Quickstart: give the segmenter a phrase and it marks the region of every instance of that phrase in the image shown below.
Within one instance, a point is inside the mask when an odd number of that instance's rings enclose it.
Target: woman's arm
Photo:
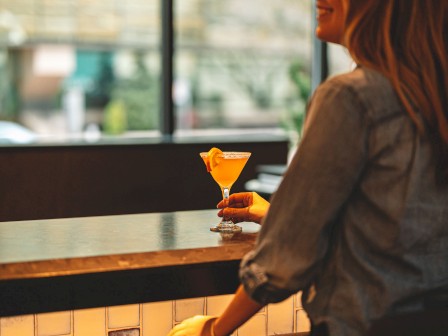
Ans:
[[[262,308],[265,306],[258,303],[250,298],[246,293],[242,285],[240,285],[233,299],[222,315],[215,321],[212,327],[213,331],[212,335],[217,336],[224,336],[229,335],[236,329],[242,325],[247,321]]]
[[[224,312],[220,317],[196,315],[183,321],[183,322],[177,325],[169,332],[168,336],[224,336],[229,335],[248,320],[264,306],[252,300],[245,292],[243,286],[240,286],[231,302]]]

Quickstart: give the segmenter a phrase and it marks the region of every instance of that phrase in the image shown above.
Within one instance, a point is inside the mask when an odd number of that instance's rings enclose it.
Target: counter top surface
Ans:
[[[242,223],[243,232],[229,238],[210,231],[210,227],[216,225],[219,220],[216,210],[208,210],[77,218],[8,222],[0,222],[0,316],[8,316],[77,309],[169,300],[234,293],[239,284],[238,271],[241,258],[252,249],[260,225],[253,223]]]
[[[219,233],[212,232],[208,229],[218,223],[217,210],[202,210],[167,213],[137,214],[128,215],[7,222],[0,222],[0,280],[18,279],[132,269],[180,265],[231,260],[238,260],[252,248],[259,226],[255,223],[240,223],[244,230],[230,239],[223,239]]]

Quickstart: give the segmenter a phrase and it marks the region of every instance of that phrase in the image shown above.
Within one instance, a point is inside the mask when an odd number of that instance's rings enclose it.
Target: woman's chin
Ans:
[[[333,32],[329,32],[329,30],[325,29],[323,29],[318,26],[316,29],[316,37],[321,40],[325,42],[340,44],[341,44],[341,37]]]

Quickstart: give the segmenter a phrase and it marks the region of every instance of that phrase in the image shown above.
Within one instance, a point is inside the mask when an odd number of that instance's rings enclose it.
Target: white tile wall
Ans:
[[[102,336],[106,335],[106,310],[103,308],[96,308],[92,309],[74,310],[74,335]]]
[[[268,306],[267,320],[268,334],[269,335],[284,333],[285,334],[294,332],[294,297],[292,296],[284,301],[276,304],[272,304]]]
[[[297,332],[305,332],[309,331],[311,327],[310,322],[301,302],[301,292],[300,292],[295,295],[295,315],[294,320],[295,326],[294,330]]]
[[[203,315],[206,313],[205,308],[205,298],[196,298],[192,299],[178,300],[174,302],[175,306],[175,320],[174,318],[175,323],[180,322],[189,317],[196,315]]]
[[[220,295],[222,296],[217,296],[207,297],[206,301],[207,303],[207,315],[216,316],[218,316],[222,314],[227,306],[229,304],[233,297],[233,295]]]
[[[127,305],[110,307],[107,308],[107,320],[109,329],[114,329],[128,327],[136,327],[140,326],[140,305],[136,304],[131,305]]]
[[[24,315],[22,316],[13,317],[7,318],[0,318],[0,335],[3,336],[35,336],[35,317],[32,315]]]
[[[253,317],[241,327],[238,329],[237,334],[239,336],[246,336],[263,335],[267,335],[267,328],[266,315],[264,314],[259,314],[261,313],[254,316]]]
[[[161,335],[165,336],[171,329],[173,325],[173,307],[174,305],[172,301],[167,301],[163,302],[160,302],[143,304],[143,336],[152,336]]]
[[[224,295],[211,297],[161,302],[90,309],[2,318],[0,320],[0,336],[108,336],[112,332],[125,335],[127,330],[138,328],[141,336],[166,336],[172,326],[186,318],[196,315],[220,315],[234,295]],[[300,295],[295,295],[278,304],[272,304],[263,309],[243,326],[236,331],[232,336],[266,336],[305,331],[309,331],[310,326],[306,315],[300,303]]]
[[[301,310],[297,310],[296,318],[297,324],[297,332],[305,332],[310,330],[310,323],[306,313],[303,309],[299,309]]]
[[[37,336],[47,336],[72,335],[72,312],[67,311],[65,312],[61,312],[38,314],[36,316]]]

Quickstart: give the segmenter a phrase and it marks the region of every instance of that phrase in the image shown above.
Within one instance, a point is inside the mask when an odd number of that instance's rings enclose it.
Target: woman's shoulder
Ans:
[[[385,89],[389,91],[392,90],[392,86],[389,80],[383,75],[379,72],[372,69],[361,67],[357,67],[352,71],[347,73],[336,75],[327,79],[322,85],[327,86],[338,86],[342,87],[351,88],[356,91],[369,90],[378,88]]]
[[[350,96],[354,97],[373,114],[382,114],[394,111],[398,111],[402,109],[401,105],[389,80],[379,72],[372,69],[362,67],[358,67],[350,72],[331,77],[321,84],[320,90],[326,91],[328,90],[345,91],[350,92]]]

